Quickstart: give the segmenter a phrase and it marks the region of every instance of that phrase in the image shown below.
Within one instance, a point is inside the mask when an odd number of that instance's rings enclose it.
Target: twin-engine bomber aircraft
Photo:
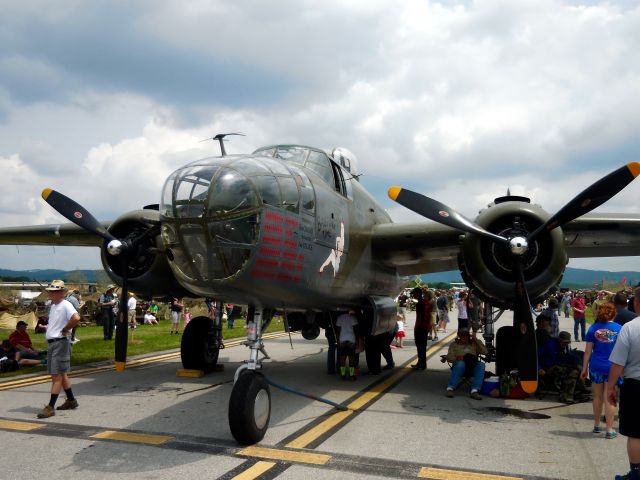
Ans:
[[[472,221],[429,197],[393,186],[389,190],[390,198],[437,223],[396,224],[358,181],[355,157],[347,149],[337,148],[329,154],[320,149],[296,145],[278,145],[261,148],[248,155],[225,155],[198,160],[173,172],[163,186],[161,203],[126,213],[112,222],[100,223],[79,204],[57,192],[46,188],[41,196],[55,209],[74,224],[0,228],[0,244],[99,246],[104,269],[122,288],[121,314],[116,336],[116,369],[124,369],[127,345],[126,298],[129,287],[144,296],[164,297],[199,296],[217,299],[215,318],[195,317],[188,325],[182,337],[181,354],[184,367],[211,371],[215,367],[222,342],[222,304],[228,302],[248,305],[248,361],[237,369],[228,413],[231,432],[238,442],[248,444],[260,441],[267,431],[271,410],[270,389],[261,371],[265,353],[262,336],[275,311],[284,312],[290,330],[300,330],[305,338],[315,339],[329,316],[348,309],[356,309],[367,334],[376,336],[389,331],[395,326],[396,308],[393,298],[406,282],[406,276],[459,268],[467,285],[475,288],[490,305],[514,310],[514,327],[503,327],[498,333],[496,360],[503,370],[517,366],[524,390],[534,392],[537,386],[537,354],[530,302],[559,283],[569,258],[640,255],[640,215],[618,214],[585,215],[619,192],[640,173],[640,163],[625,165],[593,184],[552,216],[523,197],[509,196],[498,198]],[[215,137],[222,145],[224,133]]]

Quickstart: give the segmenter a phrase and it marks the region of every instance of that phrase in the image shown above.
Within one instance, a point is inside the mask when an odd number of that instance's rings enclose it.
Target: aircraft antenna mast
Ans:
[[[219,142],[221,152],[221,156],[227,156],[226,151],[224,145],[224,137],[231,135],[234,135],[245,136],[244,134],[240,133],[225,133],[221,134],[218,134],[213,137],[208,138],[201,141],[202,142],[210,140],[218,140]]]

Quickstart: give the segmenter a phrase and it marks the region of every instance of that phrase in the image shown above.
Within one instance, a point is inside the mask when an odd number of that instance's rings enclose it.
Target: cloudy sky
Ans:
[[[244,132],[247,137],[233,137],[226,147],[229,153],[245,153],[265,144],[296,142],[326,148],[344,146],[358,155],[363,182],[397,221],[414,221],[417,217],[387,199],[386,188],[395,183],[434,197],[471,217],[495,197],[510,192],[527,195],[552,213],[592,182],[623,164],[640,158],[640,9],[635,1],[486,0],[449,2],[370,0],[187,1],[0,0],[0,227],[63,222],[39,197],[43,187],[52,187],[77,200],[101,219],[113,219],[124,212],[157,202],[166,175],[188,161],[219,153],[214,144],[199,141],[220,132]],[[0,247],[0,268],[99,268],[97,249],[4,247]],[[640,212],[640,183],[634,183],[598,211]],[[573,261],[569,266],[613,270],[640,270],[640,257]]]

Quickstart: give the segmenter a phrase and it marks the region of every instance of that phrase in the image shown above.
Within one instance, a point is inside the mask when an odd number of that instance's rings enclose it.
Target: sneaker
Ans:
[[[73,339],[69,342],[73,345],[80,341],[80,339],[76,337],[76,338]]]
[[[454,391],[450,389],[447,389],[446,392],[446,396],[449,398],[453,398],[454,396]]]
[[[417,370],[425,370],[426,368],[426,366],[422,366],[418,364],[413,364],[415,365],[411,365],[411,368]]]
[[[576,402],[572,399],[564,396],[560,396],[559,399],[560,402],[565,404],[570,405],[574,404]]]
[[[613,439],[617,437],[617,433],[614,429],[613,431],[606,432],[605,437],[607,439]]]
[[[617,475],[615,476],[615,480],[637,480],[640,476],[636,474],[635,478],[633,474],[631,471],[624,475]]]
[[[54,416],[55,416],[55,408],[50,406],[51,405],[47,405],[37,414],[37,418],[48,418]]]
[[[76,399],[72,400],[66,399],[64,403],[57,408],[59,410],[67,410],[76,409],[79,405]]]
[[[433,341],[437,341],[438,340],[438,336],[434,336],[436,337],[433,337]]]
[[[391,363],[393,364],[388,364],[383,367],[382,366],[382,370],[390,370],[394,368],[395,367],[395,363]]]
[[[470,394],[470,397],[475,400],[482,400],[482,396],[476,391],[472,391]]]
[[[602,433],[603,430],[602,429],[600,426],[594,426],[592,432],[594,434],[598,434]]]

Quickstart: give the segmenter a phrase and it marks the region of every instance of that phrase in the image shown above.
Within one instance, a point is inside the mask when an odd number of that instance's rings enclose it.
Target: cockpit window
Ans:
[[[265,176],[259,175],[252,178],[262,198],[263,203],[277,207],[281,207],[281,201],[279,188],[274,176]]]
[[[316,151],[311,151],[308,157],[307,162],[305,166],[310,169],[317,173],[327,184],[333,187],[335,182],[334,181],[334,177],[329,158],[324,154],[320,152]]]
[[[274,157],[288,162],[297,163],[302,165],[307,157],[309,149],[303,147],[291,146],[278,146]]]
[[[295,180],[290,177],[277,177],[277,179],[280,189],[282,197],[282,208],[297,213],[299,210],[299,195],[297,186]]]
[[[294,179],[300,191],[303,211],[309,213],[313,213],[315,209],[315,199],[313,187],[307,175],[300,169],[292,165],[291,170],[294,175]]]
[[[261,160],[273,173],[283,175],[290,175],[290,173],[286,166],[281,162],[277,160],[269,158],[265,158]]]

